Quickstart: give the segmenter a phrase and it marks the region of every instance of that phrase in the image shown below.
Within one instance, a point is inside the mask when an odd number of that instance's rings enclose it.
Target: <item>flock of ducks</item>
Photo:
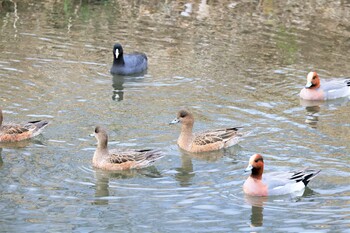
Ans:
[[[255,154],[250,157],[248,168],[245,170],[251,173],[245,182],[243,186],[244,193],[254,196],[261,196],[282,195],[302,190],[306,187],[310,180],[317,176],[320,170],[313,170],[307,169],[292,173],[287,172],[272,174],[263,174],[264,166],[263,156],[259,154]],[[181,110],[177,113],[177,117],[169,124],[181,123],[181,131],[177,143],[180,148],[188,152],[197,153],[213,151],[229,147],[238,143],[240,139],[244,134],[238,131],[240,127],[225,128],[213,130],[209,130],[193,134],[194,117],[192,113],[187,110]],[[92,161],[93,166],[100,169],[116,171],[118,170],[139,169],[147,167],[151,165],[156,161],[164,156],[160,150],[146,149],[140,150],[126,149],[108,149],[108,135],[106,130],[98,125],[92,135],[97,139],[97,147],[94,153]],[[350,79],[337,79],[321,82],[317,72],[310,72],[307,76],[307,83],[300,93],[300,98],[307,100],[325,100],[345,97],[350,95]],[[141,73],[147,71],[147,56],[143,53],[138,53],[124,54],[121,44],[115,44],[113,50],[113,64],[110,71],[112,74],[123,75],[131,75]],[[39,135],[50,122],[44,121],[31,121],[23,124],[9,123],[3,123],[3,116],[1,108],[0,111],[0,142],[15,142],[28,139]]]

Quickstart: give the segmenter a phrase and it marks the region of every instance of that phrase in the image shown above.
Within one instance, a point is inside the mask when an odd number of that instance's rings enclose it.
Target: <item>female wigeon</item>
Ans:
[[[251,171],[251,175],[248,177],[243,186],[243,191],[247,194],[253,196],[262,196],[283,195],[296,192],[301,191],[306,187],[310,180],[314,178],[321,170],[311,170],[307,169],[296,172],[292,172],[278,173],[278,172],[267,174],[263,176],[264,165],[263,156],[259,154],[255,154],[250,157],[249,164],[245,171]]]
[[[189,111],[185,110],[178,111],[177,117],[169,124],[175,124],[180,122],[182,124],[181,131],[180,135],[177,141],[180,148],[187,151],[196,153],[201,152],[205,152],[217,150],[231,146],[239,142],[239,138],[243,135],[237,132],[239,127],[227,128],[220,129],[214,130],[210,130],[194,134],[192,132],[193,127],[194,123],[194,117]]]
[[[125,54],[123,53],[123,49],[121,45],[117,43],[117,44],[114,45],[113,52],[113,64],[110,71],[111,74],[124,75],[131,75],[144,72],[147,69],[148,65],[148,61],[147,56],[143,53],[136,52],[129,54]]]
[[[31,121],[23,124],[9,123],[3,123],[3,116],[2,109],[0,109],[0,142],[15,142],[31,138],[36,136],[40,134],[44,128],[48,125],[48,122],[39,120],[37,121]]]
[[[307,76],[307,82],[305,86],[300,93],[300,98],[307,100],[324,100],[340,98],[345,97],[350,95],[350,79],[334,79],[326,81],[321,82],[319,77],[316,72],[310,72]]]
[[[103,129],[97,125],[94,132],[91,136],[95,136],[97,140],[97,148],[94,154],[92,163],[94,167],[106,170],[118,170],[139,169],[144,168],[153,164],[157,160],[163,157],[163,156],[159,150],[146,149],[140,150],[130,149],[126,150],[122,150],[116,149],[108,150],[108,137],[107,132]]]

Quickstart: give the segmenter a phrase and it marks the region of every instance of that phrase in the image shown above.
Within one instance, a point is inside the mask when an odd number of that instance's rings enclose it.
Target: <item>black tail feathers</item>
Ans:
[[[321,170],[316,170],[307,169],[294,173],[292,177],[291,176],[291,180],[295,180],[297,182],[303,181],[301,182],[303,182],[305,186],[315,177],[316,177]]]

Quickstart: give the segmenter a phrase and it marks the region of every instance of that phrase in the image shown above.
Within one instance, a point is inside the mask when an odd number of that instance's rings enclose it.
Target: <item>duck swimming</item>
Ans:
[[[189,152],[195,152],[193,153],[202,152],[207,152],[217,150],[231,146],[237,143],[243,134],[239,133],[238,131],[240,127],[225,128],[200,132],[194,134],[192,131],[194,123],[194,119],[193,114],[186,110],[182,110],[178,112],[177,117],[169,124],[175,124],[180,122],[182,124],[181,128],[181,132],[177,142],[180,148]]]
[[[91,136],[95,136],[97,140],[97,147],[93,157],[92,163],[94,167],[106,170],[118,170],[139,169],[147,167],[153,164],[157,160],[163,157],[163,156],[159,150],[147,149],[108,149],[108,136],[106,130],[97,125],[94,132]]]
[[[307,82],[305,86],[300,93],[300,98],[307,100],[311,100],[315,101],[320,100],[327,100],[345,97],[350,95],[350,79],[345,79],[341,78],[339,79],[325,80],[321,81],[318,74],[315,72],[310,72],[307,76]]]
[[[264,168],[264,162],[263,158],[261,154],[255,154],[250,157],[249,164],[245,171],[251,172],[250,176],[248,177],[243,186],[244,193],[253,196],[266,196],[283,195],[304,190],[304,189],[313,178],[317,176],[320,170],[316,170],[306,169],[295,172],[278,172],[263,174]]]
[[[3,116],[2,109],[0,109],[0,142],[15,142],[25,140],[36,136],[40,134],[42,131],[49,123],[48,121],[43,121],[39,120],[35,121],[31,121],[21,124],[9,122],[7,123],[3,123]]]
[[[113,50],[113,64],[110,71],[111,74],[122,75],[131,75],[141,73],[147,70],[148,64],[148,59],[146,55],[147,54],[136,52],[129,54],[124,54],[121,44],[118,43],[114,45]]]

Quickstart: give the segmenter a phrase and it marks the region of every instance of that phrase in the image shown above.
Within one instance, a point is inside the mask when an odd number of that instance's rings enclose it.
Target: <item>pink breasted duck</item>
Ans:
[[[262,155],[258,154],[255,154],[250,157],[249,164],[245,171],[251,171],[251,175],[248,177],[243,186],[244,193],[253,196],[265,196],[284,195],[296,192],[302,191],[306,187],[310,180],[317,176],[320,170],[316,170],[306,169],[295,172],[276,172],[265,174],[263,176],[264,166],[264,161]]]
[[[350,79],[343,79],[343,78],[328,80],[320,80],[319,75],[315,72],[310,72],[307,76],[307,82],[305,86],[300,93],[300,98],[307,100],[311,100],[315,101],[320,100],[327,100],[345,97],[350,95]]]

